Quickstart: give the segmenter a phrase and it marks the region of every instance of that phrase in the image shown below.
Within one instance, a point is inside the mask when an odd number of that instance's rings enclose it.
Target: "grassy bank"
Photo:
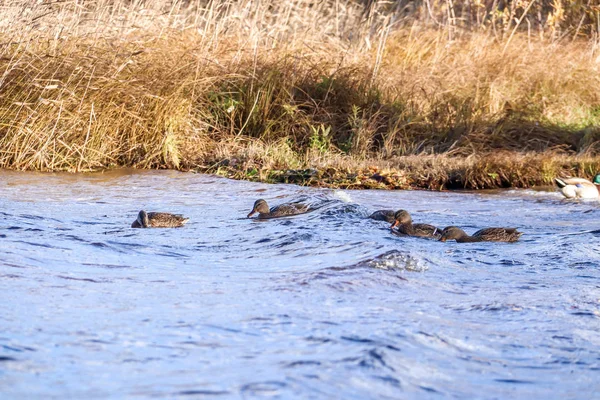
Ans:
[[[549,184],[554,175],[593,176],[600,168],[600,53],[593,18],[572,10],[572,24],[551,9],[535,31],[523,28],[530,9],[516,7],[509,22],[496,9],[471,15],[470,26],[460,25],[458,17],[442,19],[448,12],[441,3],[427,13],[417,10],[402,20],[384,3],[367,8],[356,2],[322,2],[317,6],[307,2],[270,0],[263,3],[214,1],[201,6],[168,1],[28,4],[17,3],[1,11],[11,23],[0,28],[0,168],[80,171],[125,166],[206,171],[243,179],[361,188],[365,187],[484,188]]]

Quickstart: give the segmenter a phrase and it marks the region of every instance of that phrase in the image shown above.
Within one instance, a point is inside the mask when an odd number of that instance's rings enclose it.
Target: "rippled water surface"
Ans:
[[[203,398],[441,398],[598,398],[600,390],[600,208],[597,202],[566,202],[555,192],[509,191],[482,194],[411,191],[341,191],[233,181],[217,177],[168,171],[133,173],[122,171],[90,175],[57,175],[0,172],[0,392],[3,398]],[[415,222],[461,226],[470,232],[485,226],[515,226],[525,233],[516,244],[494,243],[459,244],[392,236],[385,223],[364,219],[371,211],[384,208],[411,210]],[[259,221],[244,219],[255,199],[263,197],[272,205],[299,199],[320,205],[319,210],[293,218]],[[184,213],[191,221],[182,229],[129,229],[139,210]]]

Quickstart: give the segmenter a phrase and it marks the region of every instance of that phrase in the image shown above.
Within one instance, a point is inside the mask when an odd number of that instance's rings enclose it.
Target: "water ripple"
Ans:
[[[521,190],[470,193],[415,191],[346,191],[232,181],[216,177],[170,171],[107,171],[101,174],[32,174],[3,171],[2,189],[0,287],[2,297],[0,357],[5,398],[120,397],[160,398],[241,397],[316,398],[543,398],[594,397],[600,359],[600,254],[595,203],[562,201],[556,192]],[[525,233],[519,243],[447,243],[391,235],[388,224],[366,218],[374,209],[409,209],[415,221],[441,226],[458,225],[470,232],[489,226],[517,226]],[[274,205],[299,200],[312,204],[314,210],[304,215],[260,221],[244,218],[258,196]],[[191,221],[181,229],[130,229],[131,223],[140,209],[184,213]]]

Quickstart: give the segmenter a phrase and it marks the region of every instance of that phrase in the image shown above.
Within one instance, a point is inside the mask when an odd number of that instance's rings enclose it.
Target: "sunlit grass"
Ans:
[[[231,2],[215,1],[193,8],[182,3],[157,0],[153,2],[91,2],[87,4],[61,3],[54,5],[16,3],[0,11],[13,22],[0,28],[0,168],[81,171],[119,166],[192,169],[221,173],[240,178],[275,180],[290,169],[321,168],[331,177],[341,171],[340,186],[350,177],[389,169],[399,185],[431,188],[521,186],[550,183],[554,175],[567,173],[589,176],[600,170],[600,60],[596,38],[582,27],[572,40],[557,40],[550,25],[539,36],[508,26],[501,36],[490,23],[481,22],[478,29],[463,29],[450,21],[441,28],[422,23],[392,25],[383,7],[367,19],[359,3],[320,2],[317,7],[302,1]]]

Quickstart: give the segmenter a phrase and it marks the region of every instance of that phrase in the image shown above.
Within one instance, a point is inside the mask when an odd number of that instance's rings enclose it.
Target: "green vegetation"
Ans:
[[[195,170],[243,179],[362,188],[486,188],[548,184],[555,175],[593,176],[600,168],[600,58],[598,54],[598,10],[587,3],[575,1],[501,2],[505,8],[475,0],[448,2],[405,2],[280,1],[211,1],[196,3],[161,0],[139,2],[108,1],[7,4],[0,13],[9,24],[0,25],[0,167],[13,169],[86,171],[122,166]]]

